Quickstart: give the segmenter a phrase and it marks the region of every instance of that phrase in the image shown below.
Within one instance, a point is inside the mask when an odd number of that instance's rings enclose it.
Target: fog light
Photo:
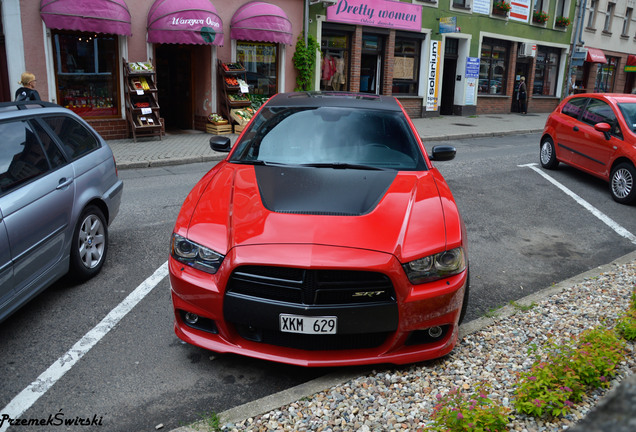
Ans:
[[[184,318],[187,323],[191,325],[193,325],[197,323],[199,319],[198,315],[188,312],[187,311]]]
[[[429,328],[428,333],[430,337],[434,338],[438,338],[442,335],[443,331],[441,327],[437,326]]]

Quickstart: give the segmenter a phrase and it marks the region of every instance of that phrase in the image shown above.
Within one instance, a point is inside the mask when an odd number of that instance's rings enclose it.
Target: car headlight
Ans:
[[[182,263],[197,269],[211,274],[215,274],[224,259],[224,256],[210,249],[193,242],[182,236],[173,233],[171,243],[171,256],[176,260]]]
[[[415,260],[403,265],[403,267],[411,283],[415,284],[419,284],[443,278],[461,273],[466,267],[463,248],[460,247],[425,257]]]

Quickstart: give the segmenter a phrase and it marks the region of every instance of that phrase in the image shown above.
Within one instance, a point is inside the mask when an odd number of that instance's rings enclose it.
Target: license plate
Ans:
[[[283,332],[309,334],[336,334],[337,326],[337,317],[333,316],[315,316],[315,317],[287,314],[279,314],[280,330]]]

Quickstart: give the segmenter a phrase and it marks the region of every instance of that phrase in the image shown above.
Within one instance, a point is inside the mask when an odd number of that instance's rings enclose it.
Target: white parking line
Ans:
[[[573,199],[579,204],[589,211],[600,220],[621,236],[636,244],[636,236],[624,228],[612,219],[584,200],[574,192],[555,180],[540,169],[538,168],[537,163],[532,163],[518,166],[521,167],[528,167],[543,177]]]
[[[7,415],[12,419],[17,419],[25,412],[42,396],[94,346],[149,293],[168,274],[168,263],[165,262],[149,277],[143,282],[106,316],[103,320],[87,333],[68,351],[55,362],[34,381],[9,402],[0,412],[3,416]],[[6,431],[10,425],[5,421],[1,428],[0,432]]]

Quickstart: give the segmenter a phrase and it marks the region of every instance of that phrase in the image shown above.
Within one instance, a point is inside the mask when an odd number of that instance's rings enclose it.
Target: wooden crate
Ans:
[[[206,126],[206,132],[212,134],[218,135],[225,134],[231,134],[232,132],[232,125],[228,124],[222,125],[216,125],[209,123]]]
[[[238,133],[242,132],[246,125],[240,125],[236,124],[235,126],[234,124],[234,133]]]

